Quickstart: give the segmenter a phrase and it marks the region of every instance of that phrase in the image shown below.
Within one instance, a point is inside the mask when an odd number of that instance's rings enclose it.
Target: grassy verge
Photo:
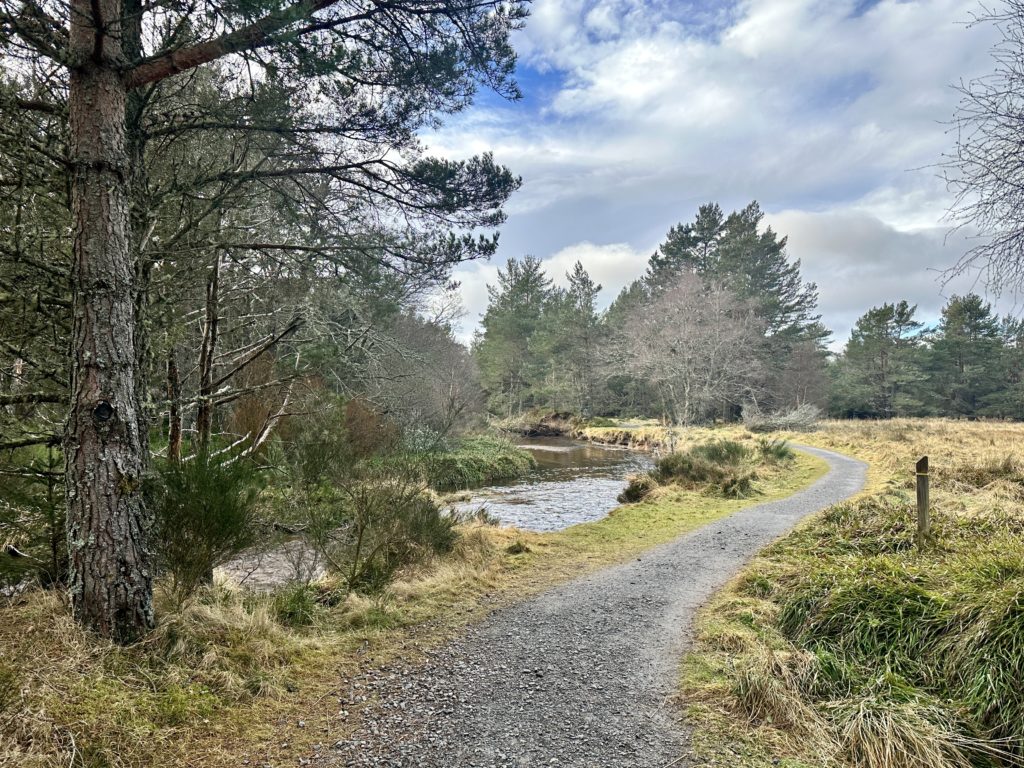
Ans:
[[[683,662],[682,700],[693,728],[696,765],[889,768],[947,768],[1020,765],[1024,756],[1024,543],[1024,426],[909,419],[887,423],[833,423],[801,440],[858,456],[872,463],[869,492],[854,502],[838,505],[770,547],[700,614],[695,651]],[[913,462],[928,453],[933,467],[934,543],[922,550],[914,546]]]
[[[494,607],[603,566],[620,561],[751,504],[781,498],[813,482],[827,470],[822,461],[802,455],[793,464],[764,471],[757,480],[757,494],[747,499],[727,498],[672,486],[660,487],[640,503],[622,506],[606,519],[553,534],[538,534],[474,524],[465,526],[455,553],[405,576],[384,593],[372,598],[349,595],[332,583],[292,588],[277,594],[256,596],[218,585],[179,613],[165,607],[159,627],[146,643],[126,650],[99,643],[79,632],[54,593],[32,592],[0,610],[0,764],[31,766],[185,766],[290,765],[328,750],[355,729],[362,703],[357,674],[397,658],[412,661]]]

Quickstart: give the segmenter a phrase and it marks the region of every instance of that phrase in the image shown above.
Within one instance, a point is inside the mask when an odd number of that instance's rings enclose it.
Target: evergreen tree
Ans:
[[[519,182],[487,156],[456,162],[426,156],[418,135],[442,116],[464,110],[481,84],[514,98],[514,54],[508,37],[526,15],[524,3],[489,0],[474,3],[245,0],[235,3],[121,0],[74,0],[46,5],[0,0],[0,55],[5,60],[0,93],[5,119],[0,129],[3,153],[17,162],[15,179],[57,178],[45,193],[70,204],[49,228],[71,233],[70,246],[47,277],[65,284],[44,294],[58,296],[69,320],[68,390],[64,449],[72,609],[81,624],[121,643],[135,641],[152,626],[152,565],[146,536],[151,524],[141,493],[149,450],[148,373],[155,251],[175,244],[152,236],[161,223],[153,208],[162,199],[199,209],[216,236],[224,198],[283,184],[307,220],[299,226],[312,240],[209,242],[208,284],[217,284],[218,261],[230,250],[322,254],[306,271],[346,270],[359,256],[397,270],[445,276],[458,261],[493,254],[495,238],[472,231],[501,224],[501,206]],[[153,185],[146,159],[158,145],[195,139],[193,150],[224,134],[248,136],[228,169],[217,162],[191,191]],[[248,76],[226,79],[216,104],[190,99],[187,89],[198,77],[234,69]],[[207,305],[207,360],[216,360],[217,300]],[[271,206],[265,218],[276,221],[287,215]],[[15,125],[31,126],[31,134],[10,130]],[[191,226],[186,214],[169,220]],[[2,253],[13,238],[3,232]],[[228,233],[250,232],[239,225]]]
[[[999,330],[1001,345],[999,366],[997,374],[998,388],[984,397],[984,406],[981,412],[985,415],[1001,418],[1024,419],[1024,321],[1008,316],[1001,318]]]
[[[574,410],[588,417],[593,411],[599,374],[597,357],[600,334],[600,319],[596,305],[597,297],[602,287],[593,280],[578,260],[567,276],[569,283],[566,293],[566,314],[561,336],[562,359],[569,376]]]
[[[834,369],[833,411],[841,416],[888,418],[913,414],[921,411],[920,387],[923,377],[921,369],[922,324],[914,318],[916,306],[901,301],[873,308],[858,319],[843,353]]]
[[[724,232],[725,222],[723,213],[718,203],[708,203],[700,206],[695,221],[691,224],[679,224],[672,227],[667,235],[666,240],[650,258],[644,281],[650,290],[659,291],[673,285],[680,275],[687,272],[707,277],[714,276],[715,259],[718,246]]]
[[[981,414],[994,396],[1006,385],[1003,379],[1003,341],[998,320],[992,313],[991,307],[974,293],[962,297],[953,295],[942,312],[942,318],[934,338],[929,363],[929,384],[941,413],[949,415],[977,416]]]
[[[489,302],[474,343],[474,352],[479,364],[482,382],[487,393],[491,410],[509,416],[539,404],[537,391],[542,385],[549,362],[543,350],[547,345],[542,338],[545,321],[552,310],[552,281],[544,274],[541,261],[531,255],[521,260],[510,258],[503,270],[499,269],[497,285],[488,285]]]

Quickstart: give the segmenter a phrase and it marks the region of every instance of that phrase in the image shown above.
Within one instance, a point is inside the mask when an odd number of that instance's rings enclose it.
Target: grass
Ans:
[[[80,633],[55,593],[32,592],[0,610],[0,764],[31,766],[236,766],[242,764],[294,764],[318,754],[329,754],[330,745],[354,731],[362,703],[358,675],[396,659],[411,662],[490,610],[581,574],[615,563],[751,504],[784,497],[820,478],[827,468],[821,460],[802,454],[791,465],[767,469],[759,479],[755,498],[723,498],[675,486],[660,487],[640,503],[625,505],[604,519],[551,534],[539,534],[475,522],[464,524],[454,553],[406,573],[385,592],[373,597],[349,595],[332,582],[289,588],[276,594],[252,595],[219,583],[178,613],[162,604],[160,626],[144,644],[123,650]]]
[[[423,468],[428,482],[435,490],[443,492],[460,490],[503,482],[519,478],[536,465],[535,461],[529,452],[518,447],[508,440],[492,437],[476,437],[461,440],[453,449],[428,454],[416,458]]]
[[[821,431],[800,438],[871,461],[870,488],[860,499],[833,507],[767,549],[708,606],[698,620],[696,647],[683,663],[681,702],[695,731],[696,764],[708,766],[835,766],[839,768],[959,768],[1024,764],[1024,528],[1023,426],[926,420],[883,423],[826,423]],[[923,550],[914,545],[913,465],[922,453],[932,457],[934,542]]]

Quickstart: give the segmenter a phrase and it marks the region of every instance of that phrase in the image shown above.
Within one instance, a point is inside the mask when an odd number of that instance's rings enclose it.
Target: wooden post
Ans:
[[[919,547],[925,546],[930,537],[929,480],[929,462],[928,457],[924,456],[916,463],[917,515],[917,533],[916,540]]]

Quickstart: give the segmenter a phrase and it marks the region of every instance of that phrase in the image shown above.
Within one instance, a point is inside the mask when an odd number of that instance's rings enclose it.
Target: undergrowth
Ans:
[[[535,466],[535,461],[529,452],[519,448],[508,440],[488,437],[462,439],[456,446],[448,450],[428,453],[414,457],[424,471],[427,482],[437,491],[459,490],[498,483],[518,478]]]
[[[643,504],[623,507],[604,519],[547,535],[493,526],[485,518],[464,521],[451,552],[408,567],[383,591],[368,596],[349,591],[342,579],[296,584],[265,594],[247,593],[222,582],[201,590],[182,608],[167,597],[159,607],[160,624],[145,643],[125,649],[105,644],[79,630],[56,592],[30,590],[0,608],[0,765],[100,767],[286,765],[328,758],[331,743],[352,733],[362,701],[358,675],[398,659],[413,664],[422,654],[495,606],[632,556],[751,503],[670,487]],[[803,455],[785,472],[765,475],[762,499],[781,498],[812,482],[825,471],[821,461]]]

